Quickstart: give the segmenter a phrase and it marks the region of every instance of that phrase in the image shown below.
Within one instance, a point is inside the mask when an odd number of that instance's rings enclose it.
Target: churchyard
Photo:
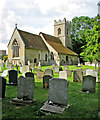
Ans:
[[[63,71],[58,70],[57,66],[41,66],[41,71],[39,70],[37,65],[34,69],[25,68],[25,70],[24,72],[23,69],[24,68],[13,66],[13,68],[9,68],[10,70],[11,71],[6,71],[3,75],[5,76],[6,80],[5,98],[3,98],[2,103],[2,117],[5,118],[22,119],[27,118],[35,118],[33,119],[40,118],[50,118],[55,119],[60,118],[58,119],[71,118],[93,118],[97,119],[100,115],[100,100],[99,96],[100,90],[100,81],[98,81],[96,77],[89,76],[87,77],[82,77],[91,74],[85,70],[87,69],[91,69],[90,71],[95,69],[95,67],[93,66],[84,65],[80,66],[72,65],[70,65],[65,67],[64,66],[60,66],[61,67]],[[0,76],[2,76],[2,72],[7,69],[4,65],[1,69]],[[52,108],[52,104],[47,103],[47,101],[57,103],[57,105],[55,104]],[[64,112],[59,112],[58,106],[59,107],[64,110],[62,111]],[[27,72],[31,72],[33,73],[28,73],[26,74],[25,75],[25,71]],[[52,109],[55,111],[51,112],[50,113],[50,109]],[[58,110],[58,113],[55,113],[56,109]],[[99,80],[100,78],[100,71],[99,73]],[[52,78],[51,82],[48,80]],[[43,111],[43,109],[45,109],[48,111]],[[89,88],[93,85],[92,89]],[[25,77],[19,77],[23,75]],[[44,107],[48,105],[48,108]],[[21,72],[16,72],[17,70]],[[21,102],[22,99],[24,102]],[[63,107],[63,106],[67,106],[68,107]],[[67,72],[64,71],[65,69]],[[28,102],[28,104],[26,103],[25,102]],[[61,104],[61,106],[59,105],[58,104]],[[93,81],[90,80],[93,79]],[[52,95],[55,94],[55,96]],[[17,92],[20,91],[22,92]]]

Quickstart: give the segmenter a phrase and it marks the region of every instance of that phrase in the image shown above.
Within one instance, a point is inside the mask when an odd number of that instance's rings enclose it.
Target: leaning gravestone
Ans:
[[[87,69],[86,72],[86,76],[89,75],[96,77],[96,82],[98,82],[98,70]]]
[[[82,82],[83,80],[83,74],[82,70],[78,69],[77,69],[73,71],[73,82]]]
[[[29,72],[29,66],[28,65],[24,65],[22,68],[22,76],[25,76],[25,73],[28,72]]]
[[[68,94],[69,82],[65,79],[55,78],[53,78],[49,80],[49,101],[53,101],[51,102],[63,105],[67,105],[68,103]]]
[[[5,78],[0,76],[0,98],[5,98],[5,94],[6,84],[6,79]]]
[[[44,76],[43,77],[43,88],[49,88],[49,81],[52,77],[50,75],[46,75]]]
[[[45,69],[45,75],[51,75],[49,76],[53,77],[53,70],[49,68]]]
[[[8,85],[17,85],[18,75],[18,71],[14,70],[10,70],[9,72],[8,70],[9,79],[9,83],[6,84]]]
[[[59,71],[59,78],[66,79],[67,81],[67,71]]]
[[[94,77],[90,75],[86,76],[84,76],[83,79],[82,87],[82,91],[86,92],[87,91],[91,92],[95,92],[96,82],[96,77]]]

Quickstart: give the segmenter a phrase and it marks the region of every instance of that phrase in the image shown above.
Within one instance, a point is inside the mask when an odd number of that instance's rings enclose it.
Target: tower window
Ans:
[[[54,60],[54,56],[52,51],[51,54],[51,60]]]
[[[13,44],[13,57],[19,57],[19,47],[17,41],[15,40]]]
[[[66,56],[66,61],[68,61],[68,56]]]
[[[61,34],[61,30],[62,29],[58,28],[58,35]]]
[[[67,34],[68,36],[68,32],[69,32],[67,28]]]

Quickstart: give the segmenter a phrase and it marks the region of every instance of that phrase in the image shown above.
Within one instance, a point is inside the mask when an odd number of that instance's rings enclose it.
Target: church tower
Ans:
[[[54,35],[55,37],[59,37],[59,38],[64,46],[72,49],[72,45],[71,36],[71,22],[70,21],[66,21],[65,17],[62,21],[60,20],[57,22],[58,21],[54,20]]]
[[[100,17],[100,0],[97,5],[98,5],[98,14]]]

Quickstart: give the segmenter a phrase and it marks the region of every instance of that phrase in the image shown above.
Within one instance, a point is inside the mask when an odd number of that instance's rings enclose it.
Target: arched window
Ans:
[[[69,32],[69,31],[67,28],[67,36]]]
[[[37,62],[37,58],[34,58],[34,63],[36,63]]]
[[[45,61],[47,61],[47,53],[45,56]]]
[[[54,56],[52,51],[51,54],[51,60],[54,60]]]
[[[68,56],[66,56],[66,61],[68,61]]]
[[[19,57],[19,48],[18,44],[16,40],[14,40],[13,45],[13,57]]]
[[[61,28],[58,28],[58,35],[61,34]]]

